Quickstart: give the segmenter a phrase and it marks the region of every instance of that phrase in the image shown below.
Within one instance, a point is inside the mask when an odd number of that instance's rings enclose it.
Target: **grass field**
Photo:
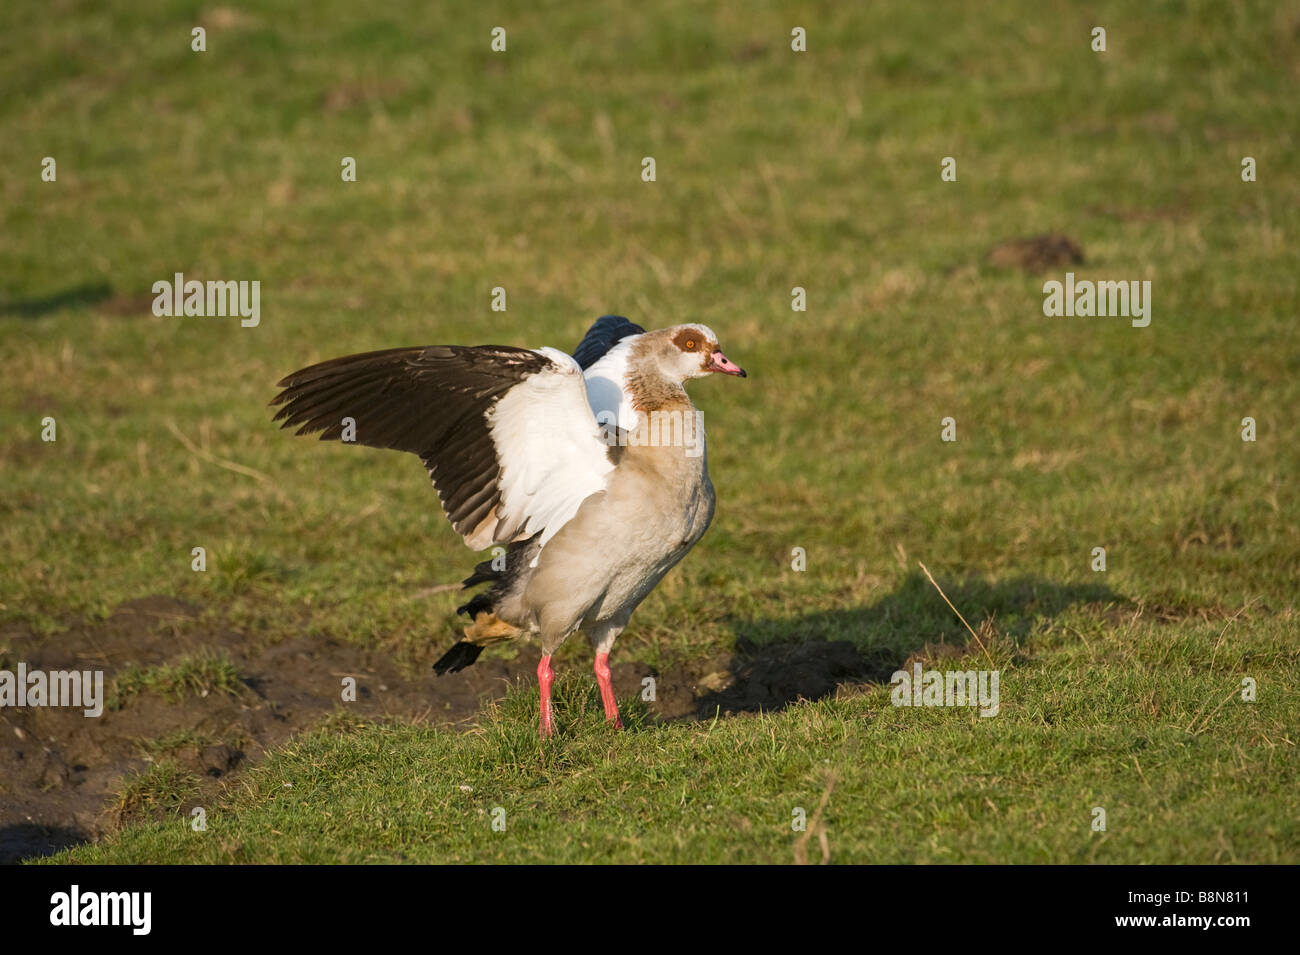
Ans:
[[[56,652],[69,632],[91,633],[127,602],[161,594],[198,609],[177,623],[171,670],[129,670],[127,709],[167,676],[177,687],[214,629],[269,650],[306,635],[383,657],[439,698],[429,664],[454,640],[457,594],[432,588],[461,578],[476,560],[446,524],[415,458],[295,439],[269,423],[275,380],[306,363],[351,352],[433,342],[573,347],[596,315],[621,313],[649,327],[704,321],[750,379],[694,382],[719,499],[713,529],[638,611],[613,656],[643,669],[732,667],[847,640],[870,666],[823,699],[661,722],[646,702],[632,731],[614,735],[595,716],[588,645],[576,638],[559,654],[561,738],[539,743],[532,687],[519,687],[464,733],[417,719],[363,719],[342,711],[212,789],[158,760],[111,787],[126,818],[53,859],[63,862],[547,861],[832,862],[1300,862],[1300,621],[1298,251],[1300,2],[1284,2],[733,4],[512,4],[465,13],[454,3],[260,5],[21,3],[0,8],[0,362],[0,664]],[[912,658],[942,669],[1000,669],[1001,712],[890,706],[888,673]],[[1070,269],[1079,279],[1151,281],[1152,320],[1044,317],[1042,284]],[[261,281],[261,320],[154,317],[151,285],[173,276]],[[1059,231],[1083,246],[1085,263],[1033,272],[991,267],[987,253],[1005,239]],[[923,562],[984,643],[974,642],[917,565]],[[492,27],[508,29],[507,52],[490,51]],[[208,830],[192,831],[189,810],[202,801]],[[190,51],[192,27],[206,27],[207,52]],[[790,50],[793,27],[807,28],[807,52]],[[1092,27],[1107,28],[1107,51],[1090,49]],[[356,158],[357,182],[341,181],[342,157]],[[193,547],[207,548],[208,571],[191,570]],[[1256,159],[1258,181],[1242,182],[1242,157]],[[807,312],[791,311],[793,287],[806,289]],[[942,158],[956,158],[957,181],[941,180]]]

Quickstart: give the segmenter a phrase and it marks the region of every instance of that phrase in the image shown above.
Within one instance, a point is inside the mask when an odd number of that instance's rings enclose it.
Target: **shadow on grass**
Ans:
[[[16,864],[25,859],[38,858],[52,855],[66,848],[86,843],[90,840],[85,834],[75,829],[27,823],[0,826],[0,865]]]
[[[113,293],[111,287],[104,283],[87,283],[42,297],[17,300],[0,301],[0,315],[34,319],[65,309],[98,304],[111,297]]]
[[[822,612],[784,619],[733,619],[728,622],[737,636],[729,686],[699,698],[698,716],[704,718],[717,713],[781,709],[801,699],[814,700],[833,695],[840,684],[883,683],[910,657],[928,646],[947,645],[963,653],[972,637],[924,575],[914,570],[894,592],[873,605]],[[1127,602],[1104,585],[1058,584],[1040,577],[1024,576],[996,582],[972,578],[956,582],[937,578],[948,597],[977,631],[987,619],[1000,639],[1018,642],[1034,629],[1073,606],[1092,603]]]

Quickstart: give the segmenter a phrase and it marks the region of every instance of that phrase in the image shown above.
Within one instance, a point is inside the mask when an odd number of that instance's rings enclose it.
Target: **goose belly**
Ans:
[[[644,499],[610,493],[595,496],[543,550],[528,589],[531,599],[561,602],[571,608],[574,627],[610,620],[623,621],[702,537],[713,517],[715,497],[706,473],[690,492],[673,501],[674,506],[647,507]]]
[[[705,533],[712,519],[715,503],[714,490],[706,474],[681,507],[657,513],[652,519],[629,520],[622,524],[615,558],[612,562],[604,598],[593,609],[588,619],[605,620],[629,614],[689,552]]]

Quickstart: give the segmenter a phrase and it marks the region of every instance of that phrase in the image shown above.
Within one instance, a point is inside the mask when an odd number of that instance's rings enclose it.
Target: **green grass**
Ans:
[[[608,735],[594,722],[540,750],[527,713],[501,714],[466,736],[394,724],[332,730],[291,743],[193,833],[182,818],[61,855],[75,861],[496,859],[791,861],[793,805],[813,810],[834,775],[825,815],[833,861],[1298,861],[1296,700],[1300,356],[1296,346],[1300,2],[999,3],[702,6],[678,0],[577,10],[553,1],[465,13],[453,4],[261,4],[245,13],[152,0],[113,10],[75,2],[56,18],[23,1],[0,9],[0,362],[0,623],[50,636],[144,594],[169,593],[267,644],[305,632],[371,645],[420,670],[451,640],[456,594],[419,592],[463,576],[474,560],[445,523],[415,459],[295,439],[271,427],[266,404],[280,375],[333,354],[423,342],[574,345],[594,316],[615,311],[651,326],[702,320],[752,377],[692,385],[707,422],[719,510],[707,538],[640,609],[614,656],[666,667],[750,642],[845,638],[892,665],[924,645],[968,638],[915,565],[924,562],[1005,662],[1002,715],[889,708],[884,690],[754,715]],[[1078,278],[1152,280],[1153,324],[1042,316],[1042,277],[989,269],[984,256],[997,241],[1062,230],[1086,249]],[[262,281],[262,324],[151,316],[151,283],[173,274]],[[1259,701],[1220,704],[1247,675],[1259,681]],[[588,649],[573,641],[560,666],[586,673]],[[489,30],[508,27],[509,53],[489,53]],[[208,53],[188,51],[194,24],[208,26]],[[491,833],[484,813],[506,807],[508,831]],[[1095,805],[1109,807],[1108,832],[1088,832]],[[808,28],[808,53],[789,51],[792,26]],[[359,181],[340,182],[341,157],[357,157]],[[1089,50],[1089,30],[1107,26],[1108,52]],[[57,158],[58,182],[40,182],[41,157]],[[791,287],[807,288],[808,312],[790,312]],[[1242,156],[1258,160],[1259,182],[1240,181]],[[958,182],[940,182],[942,157],[958,159]],[[508,289],[508,312],[489,310],[493,287]],[[58,419],[58,442],[40,441],[44,416]],[[657,158],[658,182],[639,180],[645,155]],[[1239,439],[1244,416],[1258,420],[1258,442]],[[207,572],[190,570],[192,547],[207,548]],[[1106,573],[1089,569],[1094,546],[1107,547]],[[957,419],[958,441],[938,440],[945,416]],[[807,571],[791,570],[792,548],[807,550]]]
[[[1279,631],[1254,637],[1225,661],[1219,627],[1191,628],[1187,646],[1170,659],[1169,638],[1150,626],[1123,627],[1129,649],[1096,659],[1081,650],[1050,654],[1034,665],[1004,669],[1002,713],[992,719],[950,709],[915,710],[892,707],[885,689],[766,714],[615,733],[602,725],[597,699],[569,679],[561,708],[562,738],[543,745],[535,736],[536,705],[531,687],[519,690],[469,734],[453,734],[410,725],[364,725],[298,738],[253,772],[196,834],[185,817],[150,824],[58,857],[56,861],[113,862],[791,862],[802,835],[791,828],[797,808],[810,819],[829,786],[831,791],[816,828],[826,832],[831,862],[1293,862],[1300,828],[1294,813],[1274,811],[1290,802],[1297,777],[1291,734],[1297,694],[1287,679],[1268,680],[1258,703],[1217,705],[1235,689],[1232,668],[1248,655],[1256,672],[1272,672],[1293,655]],[[1106,832],[1090,830],[1096,807],[1106,809]],[[823,858],[816,837],[803,851],[812,862]]]
[[[192,799],[199,791],[199,785],[196,777],[173,760],[165,759],[139,773],[123,779],[111,803],[111,809],[119,823],[130,818],[169,811],[178,812],[186,801]]]
[[[182,749],[188,748],[199,749],[216,741],[213,737],[189,728],[184,728],[167,732],[160,736],[152,738],[141,738],[136,741],[140,756],[150,759],[169,756]]]
[[[108,706],[111,711],[127,706],[132,698],[143,693],[154,693],[176,703],[190,695],[206,696],[212,693],[237,694],[242,688],[237,669],[228,654],[203,651],[196,654],[182,656],[174,662],[152,667],[127,666],[114,680],[109,695]]]

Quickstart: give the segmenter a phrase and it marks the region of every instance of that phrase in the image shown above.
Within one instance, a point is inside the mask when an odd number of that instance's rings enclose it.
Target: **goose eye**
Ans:
[[[685,343],[686,350],[694,350],[697,346],[696,340],[692,339],[687,339]]]

